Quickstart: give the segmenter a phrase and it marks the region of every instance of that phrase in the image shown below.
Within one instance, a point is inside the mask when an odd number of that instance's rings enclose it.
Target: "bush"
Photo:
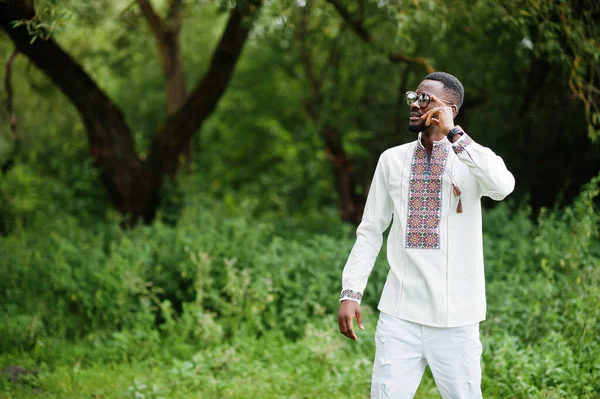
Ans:
[[[255,201],[214,201],[196,198],[188,193],[178,222],[157,220],[154,224],[125,231],[119,228],[118,218],[89,225],[65,210],[54,218],[31,218],[28,226],[0,239],[0,351],[31,351],[44,360],[54,343],[72,339],[93,343],[98,350],[96,357],[108,361],[125,361],[172,355],[183,356],[191,351],[223,345],[243,336],[262,336],[278,331],[288,338],[300,339],[311,322],[336,312],[342,269],[354,240],[354,229],[339,222],[329,223],[325,234],[303,221],[274,222],[273,215],[256,216]],[[591,182],[572,206],[543,212],[535,224],[527,207],[512,209],[510,203],[485,212],[485,247],[488,282],[488,321],[482,323],[486,390],[501,397],[518,396],[531,397],[590,396],[600,385],[592,376],[598,372],[600,318],[597,300],[600,296],[600,281],[598,233],[599,219],[594,200],[598,192],[598,177]],[[375,309],[387,271],[382,250],[365,295],[365,305]]]
[[[124,232],[118,227],[119,221],[97,223],[93,228],[81,224],[79,219],[64,212],[57,220],[33,219],[31,227],[0,239],[0,251],[8,255],[0,258],[0,294],[3,298],[0,343],[2,350],[33,347],[47,337],[82,338],[89,334],[110,336],[113,331],[136,328],[139,321],[136,315],[151,310],[153,326],[180,340],[197,343],[199,339],[209,344],[238,333],[259,334],[271,329],[280,329],[290,336],[297,336],[303,332],[305,323],[313,316],[333,311],[337,301],[341,268],[352,243],[350,237],[340,239],[318,234],[301,242],[278,235],[271,224],[251,218],[252,210],[239,209],[232,216],[226,206],[218,203],[205,203],[186,208],[177,226],[170,226],[159,222]],[[347,230],[340,222],[340,229]]]

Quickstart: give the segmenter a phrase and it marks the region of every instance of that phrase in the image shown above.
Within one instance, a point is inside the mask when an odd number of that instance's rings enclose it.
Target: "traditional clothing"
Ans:
[[[361,223],[357,229],[357,239],[343,270],[341,300],[361,301],[368,278],[381,247],[384,232],[393,220],[387,243],[387,258],[390,268],[378,307],[381,312],[376,333],[376,349],[371,392],[372,398],[413,398],[425,367],[429,365],[443,398],[481,398],[481,383],[479,324],[486,316],[486,306],[480,197],[487,196],[500,201],[513,191],[515,180],[500,157],[465,134],[453,144],[446,138],[434,143],[431,154],[427,153],[420,136],[416,141],[386,150],[379,159],[369,192]]]
[[[515,180],[500,157],[474,141],[466,134],[452,144],[446,138],[434,143],[429,157],[418,135],[418,140],[386,150],[380,157],[369,192],[361,223],[357,229],[357,239],[343,271],[341,300],[354,300],[359,302],[383,240],[382,234],[394,218],[387,244],[387,258],[390,270],[378,307],[380,311],[401,319],[436,327],[457,327],[485,320],[486,308],[480,197],[487,196],[500,201],[513,191]]]

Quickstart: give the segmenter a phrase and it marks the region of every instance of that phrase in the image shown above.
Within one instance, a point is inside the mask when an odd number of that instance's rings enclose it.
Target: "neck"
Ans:
[[[433,146],[433,142],[441,140],[445,137],[441,131],[437,126],[430,126],[421,133],[421,141],[423,146],[424,146],[428,153],[431,153]]]

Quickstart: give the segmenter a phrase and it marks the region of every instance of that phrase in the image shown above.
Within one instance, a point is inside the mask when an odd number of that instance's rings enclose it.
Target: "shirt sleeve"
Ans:
[[[481,195],[490,197],[494,200],[499,201],[503,199],[513,191],[515,184],[515,180],[512,174],[508,171],[502,158],[496,155],[492,150],[477,143],[469,136],[465,133],[456,142],[452,143],[453,150],[460,160],[468,167],[470,172],[476,178],[481,190]]]
[[[356,231],[357,238],[342,273],[342,291],[340,295],[340,301],[347,300],[352,300],[360,303],[370,274],[372,270],[377,256],[381,248],[383,240],[383,233],[391,222],[393,211],[393,203],[388,190],[388,168],[386,160],[386,151],[379,158],[369,191],[361,222]]]

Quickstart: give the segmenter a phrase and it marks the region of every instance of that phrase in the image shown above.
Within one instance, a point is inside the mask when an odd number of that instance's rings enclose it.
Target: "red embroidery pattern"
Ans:
[[[362,299],[362,293],[353,291],[354,290],[346,289],[345,291],[344,289],[340,295],[340,300],[347,299],[351,299],[359,301],[363,300]]]
[[[463,152],[465,148],[471,144],[472,142],[471,138],[465,134],[464,135],[464,139],[463,137],[462,141],[457,141],[455,146],[453,146],[453,150],[457,155]]]
[[[440,241],[439,226],[441,217],[443,176],[445,166],[448,156],[448,146],[443,143],[434,145],[429,163],[426,151],[422,146],[418,145],[413,156],[409,189],[407,227],[405,241],[406,248],[425,249],[440,249]]]

